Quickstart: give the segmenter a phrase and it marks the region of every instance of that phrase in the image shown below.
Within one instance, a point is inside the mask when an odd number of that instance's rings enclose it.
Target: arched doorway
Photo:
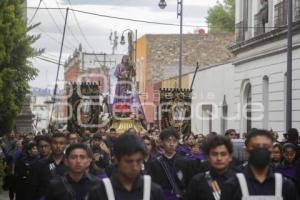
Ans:
[[[245,80],[242,85],[241,95],[242,99],[241,100],[241,108],[242,106],[241,113],[241,129],[242,133],[247,133],[252,127],[252,119],[251,121],[252,115],[252,106],[251,108],[252,100],[252,89],[251,84],[249,80]]]

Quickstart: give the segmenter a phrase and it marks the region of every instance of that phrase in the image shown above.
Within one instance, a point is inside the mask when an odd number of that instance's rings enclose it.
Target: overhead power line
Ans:
[[[90,44],[83,31],[77,18],[76,14],[73,10],[73,6],[72,5],[71,0],[68,0],[68,2],[70,6],[76,22],[78,28],[84,40],[89,47],[93,52],[96,52],[92,45]],[[96,53],[95,56],[95,57],[98,62],[99,62],[99,59]]]
[[[172,23],[168,23],[152,21],[142,20],[129,18],[119,17],[114,16],[106,15],[90,12],[74,9],[71,10],[80,13],[92,15],[101,17],[115,19],[128,21],[144,23],[151,24],[161,25],[170,26],[181,26],[178,24]],[[207,26],[203,26],[187,25],[182,25],[185,27],[192,27],[196,28],[203,27],[209,27]]]
[[[41,56],[36,56],[38,57],[34,57],[36,58],[44,61],[47,62],[58,65],[58,62],[56,62],[52,60],[45,58]],[[63,66],[63,64],[61,64],[59,65]]]
[[[62,30],[56,21],[52,14],[49,10],[50,10],[52,9],[47,9],[47,6],[45,2],[43,0],[43,4],[46,9],[48,14],[52,20],[56,27],[58,31],[62,34],[63,34]],[[66,43],[71,46],[72,46],[74,50],[76,47],[75,45],[67,40],[66,39]],[[40,9],[42,9],[41,7]]]
[[[52,36],[48,33],[38,26],[37,25],[37,29],[38,29],[49,38],[56,42],[56,43],[61,44],[60,40],[59,42],[57,38],[56,40],[56,38]],[[64,46],[70,50],[74,51],[74,48],[67,45]]]
[[[169,26],[180,26],[179,24],[171,23],[167,23],[154,21],[142,20],[129,18],[119,17],[107,15],[100,14],[92,12],[85,11],[76,9],[70,9],[70,10],[81,13],[101,17],[114,19],[128,21],[144,23],[151,24]],[[249,28],[247,29],[260,28],[277,28],[279,27],[271,26],[264,26],[266,27],[258,26],[245,26],[243,27],[232,27],[235,29],[242,29]],[[194,25],[184,24],[183,27],[202,28],[213,28],[212,26],[202,25]],[[53,7],[49,8],[40,8],[40,10],[43,9],[52,9],[56,10],[63,9],[67,9],[65,8],[58,8]],[[36,7],[26,7],[29,9],[36,9]]]
[[[74,33],[70,27],[71,26],[66,25],[68,26],[66,27],[68,31],[69,31],[72,36],[77,42],[79,45],[81,43],[79,39],[76,37]],[[61,15],[63,20],[64,20],[65,16],[63,14],[61,9],[59,9],[60,15]],[[57,4],[58,8],[60,8],[59,4],[57,0],[55,0],[56,2],[56,6]]]
[[[43,0],[40,0],[40,1],[37,8],[36,9],[33,15],[29,21],[28,24],[31,24],[33,21],[37,13],[40,8],[41,4]]]
[[[112,16],[108,15],[104,15],[96,13],[86,11],[75,9],[69,9],[75,12],[77,12],[85,14],[92,15],[100,17],[115,19],[127,21],[137,22],[151,24],[161,25],[170,26],[181,26],[178,24],[172,23],[168,23],[152,21],[143,20],[128,18]],[[199,28],[203,27],[204,28],[209,26],[187,25],[182,25],[185,27],[190,27]],[[63,9],[65,10],[66,8],[49,7],[47,8],[39,8],[42,9],[50,10],[52,9],[56,10]],[[36,7],[26,7],[29,9],[36,9]]]
[[[83,37],[84,40],[89,47],[89,48],[95,52],[92,46],[87,39],[81,27],[77,17],[74,11],[73,12],[73,7],[71,1],[72,0],[68,0],[68,2],[71,8],[73,15],[75,19],[75,21],[80,32]]]
[[[56,62],[58,61],[58,58],[52,58],[48,56],[50,55],[45,54],[41,54],[43,55],[39,55],[42,57]],[[62,60],[62,62],[65,62],[65,60]]]

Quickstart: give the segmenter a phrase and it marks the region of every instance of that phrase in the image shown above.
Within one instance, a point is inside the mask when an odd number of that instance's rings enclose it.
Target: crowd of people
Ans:
[[[300,133],[295,129],[291,129],[286,133],[283,141],[278,141],[278,134],[272,131],[257,129],[253,129],[239,139],[243,141],[242,150],[235,147],[238,134],[232,129],[226,131],[225,136],[213,132],[206,135],[189,133],[184,135],[171,128],[160,130],[155,128],[139,133],[132,128],[119,136],[114,128],[107,129],[103,128],[94,133],[87,130],[82,132],[54,131],[50,133],[43,132],[35,136],[31,134],[18,134],[10,133],[1,139],[1,158],[6,164],[3,189],[8,190],[10,200],[142,200],[221,200],[266,199],[298,200],[300,192],[300,148],[298,142]],[[236,151],[243,151],[247,154],[246,158],[237,156]]]

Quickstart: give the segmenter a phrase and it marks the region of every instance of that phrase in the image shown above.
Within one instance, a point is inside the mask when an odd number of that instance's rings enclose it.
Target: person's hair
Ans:
[[[151,152],[153,153],[157,153],[157,145],[155,140],[147,135],[146,135],[142,137],[142,140],[149,140],[151,144],[152,148]]]
[[[160,140],[164,140],[170,137],[170,136],[174,136],[178,141],[180,137],[179,136],[178,131],[177,133],[176,129],[172,128],[167,128],[163,130],[162,131],[159,136]]]
[[[103,140],[103,135],[100,133],[96,133],[95,135],[94,133],[92,140],[98,139]]]
[[[142,140],[147,140],[151,141],[151,138],[147,135],[146,135],[142,137]]]
[[[234,129],[228,129],[227,131],[226,129],[225,136],[228,136],[231,132],[235,132],[236,134],[236,130]]]
[[[294,128],[290,128],[288,131],[287,136],[288,141],[293,142],[298,142],[298,139],[299,135],[298,130]]]
[[[79,134],[76,132],[71,132],[67,134],[67,138],[69,139],[71,135],[76,135],[79,140]]]
[[[289,148],[294,149],[292,150],[296,152],[296,146],[294,144],[290,143],[285,143],[287,144],[284,144],[282,148],[282,152],[285,152],[287,148]]]
[[[51,144],[51,138],[49,136],[43,135],[41,136],[37,136],[36,139],[36,143],[38,146],[40,142],[43,141],[47,142],[47,143]]]
[[[279,148],[279,149],[282,154],[282,145],[281,144],[276,142],[277,143],[274,143],[272,148],[274,149],[275,148]]]
[[[124,55],[122,58],[121,64],[125,64],[124,61],[124,59],[129,59],[129,56],[128,55]]]
[[[35,142],[34,141],[30,141],[26,144],[24,144],[24,147],[26,150],[27,151],[31,150],[32,148],[37,146]]]
[[[143,142],[137,135],[128,133],[124,133],[116,139],[114,146],[114,150],[113,151],[116,158],[120,159],[121,157],[126,155],[129,156],[136,153],[141,153],[145,156],[147,153],[147,151]]]
[[[58,133],[60,132],[56,133],[55,132],[52,136],[51,141],[52,143],[54,139],[57,138],[65,138],[66,139],[65,135],[62,133]]]
[[[233,150],[233,145],[229,138],[221,135],[215,135],[217,136],[211,137],[205,142],[203,149],[205,154],[208,155],[209,155],[211,149],[213,149],[219,146],[224,145],[230,154],[232,154]]]
[[[190,137],[194,137],[192,138],[196,139],[196,136],[192,133],[188,133],[184,135],[183,136],[183,141],[185,141]]]
[[[254,128],[250,130],[245,136],[245,146],[247,147],[250,141],[253,137],[260,136],[264,136],[270,139],[272,143],[274,142],[274,138],[272,133],[270,131],[262,129],[258,129]]]
[[[69,146],[66,150],[65,155],[66,159],[67,157],[67,160],[72,151],[77,150],[75,149],[80,149],[84,150],[87,154],[88,157],[91,158],[92,158],[93,154],[90,148],[85,144],[81,143],[76,143],[78,144],[73,144]]]
[[[115,133],[116,129],[114,128],[110,128],[110,132],[114,131]]]

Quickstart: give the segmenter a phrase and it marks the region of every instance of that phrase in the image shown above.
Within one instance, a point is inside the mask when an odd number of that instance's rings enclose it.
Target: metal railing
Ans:
[[[239,42],[241,42],[245,40],[245,25],[244,21],[241,21],[235,25],[236,31],[236,40],[237,44]]]
[[[288,3],[287,5],[288,1],[287,0],[283,0],[283,1],[275,5],[275,12],[274,16],[275,24],[275,28],[283,27],[287,25],[287,11]]]
[[[262,13],[260,12],[258,13],[254,16],[255,25],[254,28],[255,26],[254,31],[254,36],[257,36],[263,34],[265,32],[264,27],[262,20]]]

